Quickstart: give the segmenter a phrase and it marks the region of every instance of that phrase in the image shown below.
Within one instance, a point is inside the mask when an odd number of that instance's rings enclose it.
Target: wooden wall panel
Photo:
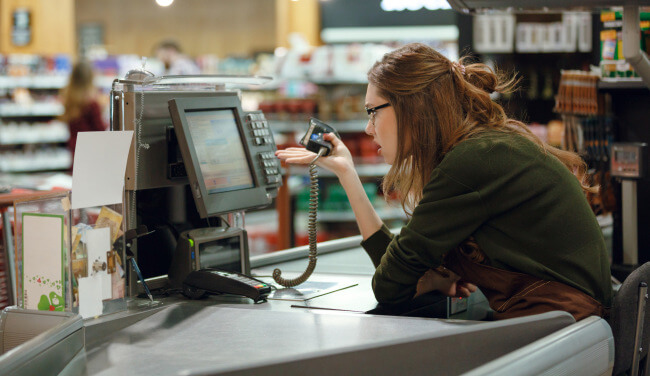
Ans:
[[[75,4],[75,0],[0,0],[0,54],[17,53],[40,54],[47,55],[62,53],[75,55],[76,50]],[[30,10],[32,29],[32,40],[27,46],[14,46],[11,41],[12,18],[14,9],[24,7]]]
[[[97,23],[103,26],[107,51],[111,54],[136,54],[151,57],[155,45],[165,39],[174,39],[181,45],[185,53],[191,56],[207,54],[215,54],[221,57],[232,55],[247,55],[259,51],[272,51],[276,46],[276,35],[275,0],[176,0],[170,7],[160,7],[152,0],[76,0],[76,20],[78,26],[87,23]]]
[[[320,37],[320,15],[319,0],[300,0],[296,1],[288,0],[276,0],[276,36],[278,46],[289,47],[288,35],[294,32],[298,32],[302,34],[310,45],[315,46],[322,44]]]

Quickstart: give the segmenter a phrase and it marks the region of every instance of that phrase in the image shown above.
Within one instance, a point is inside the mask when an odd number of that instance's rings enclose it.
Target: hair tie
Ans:
[[[465,66],[463,65],[458,62],[452,62],[453,66],[457,68],[464,77],[465,74],[465,70],[466,72]]]

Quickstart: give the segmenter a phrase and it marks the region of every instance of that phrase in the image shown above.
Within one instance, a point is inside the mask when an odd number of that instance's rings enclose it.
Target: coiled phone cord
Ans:
[[[318,202],[318,191],[319,193],[317,167],[315,163],[328,149],[322,147],[316,157],[311,161],[309,166],[310,182],[309,209],[308,226],[309,254],[308,258],[309,262],[307,268],[299,277],[292,279],[286,279],[281,277],[282,271],[276,268],[273,272],[273,279],[282,286],[290,288],[304,283],[310,276],[316,267],[317,259],[317,238],[316,229]]]

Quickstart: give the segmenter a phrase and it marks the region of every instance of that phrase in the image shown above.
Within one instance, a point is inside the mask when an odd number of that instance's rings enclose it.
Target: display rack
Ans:
[[[66,170],[70,167],[71,159],[70,154],[64,144],[69,138],[69,132],[66,124],[55,119],[64,113],[63,105],[58,101],[57,92],[67,81],[67,77],[62,75],[26,75],[24,76],[0,76],[0,90],[15,98],[22,96],[30,97],[18,102],[14,100],[0,103],[0,172],[18,172]],[[18,90],[22,95],[16,94]]]
[[[16,173],[42,171],[60,171],[69,170],[71,163],[71,155],[65,145],[70,136],[67,124],[57,119],[64,113],[64,107],[59,97],[59,91],[67,85],[71,66],[71,58],[66,55],[57,55],[49,56],[30,54],[9,54],[0,61],[0,114],[0,172]],[[109,89],[114,76],[102,74],[95,77],[95,86],[105,91]]]

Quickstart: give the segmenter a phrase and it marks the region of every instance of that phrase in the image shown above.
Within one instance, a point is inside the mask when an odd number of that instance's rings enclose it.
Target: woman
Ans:
[[[67,146],[72,155],[72,159],[74,162],[74,151],[78,132],[93,131],[105,131],[107,127],[102,117],[102,113],[99,101],[98,91],[94,87],[92,66],[83,60],[75,64],[70,75],[68,85],[64,88],[62,93],[64,108],[64,113],[60,119],[68,124],[70,135]]]
[[[454,63],[430,47],[420,44],[409,44],[386,55],[369,70],[366,109],[370,117],[366,131],[380,147],[379,152],[391,167],[383,181],[384,192],[396,191],[411,218],[399,235],[393,236],[377,215],[364,192],[349,152],[343,143],[332,135],[326,137],[334,146],[332,155],[318,160],[318,165],[333,171],[346,191],[363,238],[362,244],[376,266],[373,282],[374,293],[379,303],[402,303],[421,293],[437,290],[449,296],[468,296],[478,286],[487,297],[496,319],[510,318],[554,310],[568,310],[577,320],[592,315],[604,316],[612,298],[609,265],[600,228],[585,198],[585,191],[593,190],[585,182],[585,163],[575,154],[548,146],[531,133],[525,124],[507,117],[502,107],[490,99],[489,93],[510,91],[515,84],[514,79],[504,80],[483,64]],[[288,163],[309,163],[315,156],[301,148],[289,148],[275,153]]]

